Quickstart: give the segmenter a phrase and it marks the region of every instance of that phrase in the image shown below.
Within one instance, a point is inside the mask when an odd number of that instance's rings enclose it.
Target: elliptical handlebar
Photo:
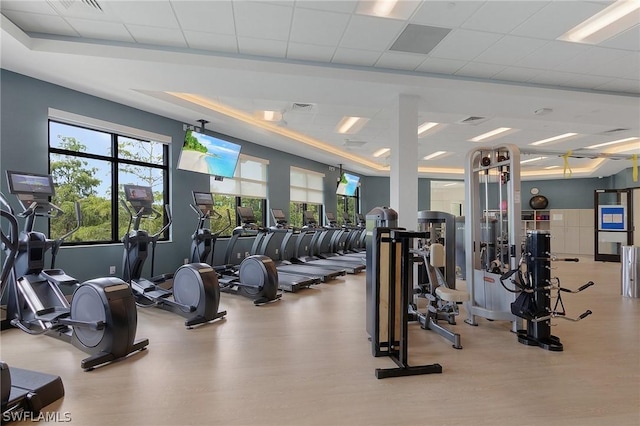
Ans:
[[[79,200],[74,203],[75,210],[76,224],[74,228],[66,233],[60,237],[54,240],[51,249],[51,269],[55,269],[55,262],[57,254],[60,248],[66,239],[80,228],[82,224],[82,214]]]
[[[6,257],[0,275],[0,287],[4,290],[3,285],[6,281],[13,268],[16,257],[19,249],[18,230],[18,222],[13,212],[2,210],[0,208],[0,216],[8,220],[10,229],[8,234],[5,234],[0,226],[0,237],[3,247],[7,248],[9,252]],[[1,290],[0,293],[4,293]]]
[[[78,230],[82,225],[82,214],[79,201],[76,201],[74,204],[76,220],[76,224],[74,228],[66,233],[62,236],[57,239],[56,241],[60,241],[60,245],[67,238]]]
[[[6,207],[6,211],[15,216],[14,210],[13,209],[9,203],[5,196],[1,191],[0,193],[0,203]]]
[[[156,238],[164,232],[171,226],[172,222],[172,217],[171,208],[169,204],[165,204],[165,210],[167,217],[168,220],[166,224],[156,233],[151,236],[151,238],[155,240]],[[160,216],[158,212],[155,210],[152,211]]]

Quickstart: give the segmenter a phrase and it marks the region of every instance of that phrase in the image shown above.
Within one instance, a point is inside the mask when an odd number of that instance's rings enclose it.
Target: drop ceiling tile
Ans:
[[[562,63],[581,54],[590,49],[587,45],[554,40],[549,42],[520,60],[516,62],[515,66],[528,68],[549,69],[554,69]]]
[[[595,90],[608,91],[619,92],[633,94],[640,94],[640,83],[637,79],[633,80],[627,79],[614,79],[609,82],[595,88]]]
[[[467,61],[472,59],[477,56],[499,40],[503,35],[460,29],[453,31],[437,46],[432,50],[430,56],[439,58],[463,60]]]
[[[543,7],[550,2],[536,1],[487,1],[470,17],[464,23],[461,27],[466,29],[507,34]]]
[[[293,15],[293,19],[289,41],[318,45],[333,46],[337,45],[340,41],[344,33],[350,18],[349,14],[303,9],[296,9]]]
[[[162,28],[145,26],[132,24],[128,24],[127,27],[129,31],[136,41],[136,42],[146,44],[177,47],[187,47],[185,39],[182,33],[179,29],[169,28]]]
[[[381,55],[381,52],[358,49],[353,49],[338,47],[331,62],[333,63],[362,66],[373,66]]]
[[[81,37],[124,42],[135,42],[131,35],[123,23],[115,22],[109,22],[89,20],[77,18],[66,18],[66,21],[79,33]]]
[[[404,70],[415,70],[420,64],[424,62],[424,55],[396,52],[384,52],[374,66],[381,68]]]
[[[330,62],[335,51],[335,47],[331,46],[325,46],[302,43],[290,42],[288,44],[286,57],[290,59],[305,60],[320,62]]]
[[[575,77],[575,73],[564,72],[551,70],[547,70],[542,72],[530,80],[531,83],[550,85],[557,86],[561,86]]]
[[[592,69],[591,73],[600,76],[607,76],[617,78],[630,79],[634,79],[638,80],[640,77],[640,53],[634,52],[614,60],[608,63]]]
[[[446,1],[424,1],[419,8],[410,19],[409,22],[416,24],[431,25],[449,28],[455,28],[459,27],[475,12],[482,6],[484,2],[480,1],[444,2]]]
[[[179,26],[171,5],[170,1],[112,1],[108,3],[108,7],[121,22],[143,26],[159,27],[169,29],[177,29]]]
[[[32,13],[46,14],[57,15],[56,10],[51,6],[49,2],[42,2],[18,0],[1,0],[0,8],[3,14],[9,11],[18,11]]]
[[[570,59],[555,68],[559,71],[563,71],[587,74],[590,70],[604,66],[629,54],[627,51],[614,49],[609,49],[598,47],[592,47],[589,49],[585,50],[580,54]]]
[[[520,67],[508,67],[493,76],[494,79],[515,82],[525,83],[529,81],[541,73],[541,70],[537,69],[533,69]]]
[[[354,15],[351,19],[342,39],[339,46],[345,48],[384,51],[393,43],[405,26],[405,23],[401,21],[366,16]]]
[[[601,47],[605,47],[629,50],[638,51],[640,50],[640,24],[637,25],[618,35],[599,44]]]
[[[416,68],[416,71],[432,73],[445,74],[453,74],[462,67],[467,64],[467,61],[440,58],[432,57],[428,57],[421,65]]]
[[[517,37],[506,35],[473,59],[476,61],[497,64],[508,65],[512,65],[529,54],[540,48],[548,42],[531,38]]]
[[[201,32],[186,30],[184,30],[183,33],[190,48],[220,52],[233,53],[238,53],[238,47],[236,38],[234,35],[224,34],[215,34],[208,32]]]
[[[505,69],[504,65],[489,64],[477,62],[470,62],[457,71],[454,75],[461,76],[479,78],[490,78],[497,74]]]
[[[511,34],[515,35],[548,40],[553,40],[591,16],[603,9],[606,5],[593,2],[577,1],[552,1],[512,31]]]
[[[77,32],[63,19],[59,16],[44,14],[33,14],[25,12],[13,11],[3,11],[4,15],[17,26],[26,32],[34,32],[46,34],[69,36],[78,36]]]
[[[282,58],[286,56],[287,43],[285,41],[277,40],[269,40],[260,38],[242,37],[238,37],[239,53],[242,54]]]
[[[613,80],[613,78],[609,77],[588,75],[584,75],[574,74],[569,83],[571,87],[578,88],[593,89],[597,87],[601,86]]]
[[[232,3],[227,1],[173,1],[172,4],[179,23],[183,31],[208,32],[218,34],[235,34],[235,29]]]
[[[307,0],[303,1],[296,2],[296,9],[310,9],[326,11],[348,13],[354,13],[356,9],[358,2],[357,0],[322,0],[318,1],[312,0]]]
[[[249,37],[249,38],[287,41],[289,37],[293,8],[279,5],[260,2],[239,1],[233,3],[235,18],[236,32],[239,37]]]

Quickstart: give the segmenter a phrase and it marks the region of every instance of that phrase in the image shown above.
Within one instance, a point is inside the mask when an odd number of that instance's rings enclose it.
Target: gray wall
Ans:
[[[157,250],[156,273],[174,271],[188,255],[191,234],[195,225],[195,215],[189,207],[192,190],[209,191],[209,179],[207,175],[179,170],[175,168],[184,136],[183,123],[31,78],[5,70],[0,70],[0,86],[2,90],[0,100],[0,188],[6,196],[9,191],[4,177],[6,169],[38,173],[48,173],[48,109],[53,108],[172,137],[173,142],[170,148],[170,200],[174,219],[172,227],[172,241],[159,244]],[[327,165],[244,141],[236,141],[242,144],[242,153],[270,160],[269,181],[275,183],[270,185],[268,195],[271,206],[289,210],[289,165],[325,173],[325,204],[328,209],[336,210],[336,183],[339,176],[339,170],[330,171]],[[117,266],[117,276],[121,273],[122,255],[122,246],[118,244],[97,246],[65,247],[60,251],[56,265],[80,280],[84,280],[108,274],[110,264]],[[46,221],[40,220],[37,230],[47,232]],[[7,195],[15,210],[20,208],[14,196]]]
[[[635,183],[633,180],[633,170],[631,167],[624,170],[613,176],[614,181],[613,184],[614,185],[613,189],[640,188],[640,170],[638,171],[639,177]]]
[[[0,173],[0,189],[8,195],[4,172],[8,169],[39,173],[48,173],[48,108],[54,108],[139,129],[171,136],[173,140],[170,150],[170,190],[169,199],[172,204],[174,219],[171,242],[159,244],[157,265],[162,265],[157,272],[168,272],[177,268],[188,254],[191,233],[195,225],[195,216],[189,207],[192,190],[206,191],[209,187],[209,176],[175,169],[184,134],[183,123],[0,69]],[[243,153],[269,160],[269,207],[280,208],[289,213],[289,166],[293,165],[325,174],[325,208],[336,211],[337,198],[335,192],[339,171],[337,165],[327,165],[245,141],[238,141],[242,146]],[[630,168],[613,177],[602,179],[565,179],[550,181],[522,182],[523,194],[528,194],[531,186],[537,186],[550,201],[550,208],[592,208],[594,189],[638,187],[638,183],[633,182]],[[108,274],[108,265],[116,265],[119,274],[121,266],[122,246],[115,244],[103,246],[67,247],[61,250],[57,265],[81,280]],[[378,206],[388,206],[390,198],[389,177],[361,177],[361,211],[365,213]],[[420,179],[418,186],[419,195],[418,208],[424,211],[430,209],[430,179]],[[46,224],[41,220],[38,230],[46,232]],[[19,208],[15,200],[10,197],[15,209]]]
[[[594,194],[595,189],[607,189],[632,187],[631,169],[622,172],[615,176],[604,178],[558,179],[552,180],[529,181],[521,182],[522,200],[522,209],[530,209],[528,202],[530,198],[530,189],[535,186],[540,190],[540,194],[546,196],[549,201],[549,208],[557,208],[562,209],[573,208],[578,209],[593,208]],[[364,177],[362,183],[362,211],[365,213],[378,206],[388,206],[390,198],[390,186],[388,177]],[[430,187],[431,179],[420,177],[418,185],[418,210],[426,210],[430,209]],[[498,205],[497,193],[490,191],[489,205]],[[490,184],[491,188],[496,184]],[[635,182],[636,187],[640,186]],[[481,200],[485,200],[482,195]]]

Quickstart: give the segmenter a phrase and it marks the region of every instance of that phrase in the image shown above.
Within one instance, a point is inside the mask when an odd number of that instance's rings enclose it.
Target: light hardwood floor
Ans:
[[[457,350],[435,333],[411,326],[411,364],[442,364],[442,374],[376,380],[374,369],[395,366],[389,358],[373,358],[365,329],[365,275],[352,276],[293,294],[285,294],[280,302],[256,308],[248,299],[224,294],[221,307],[228,310],[228,319],[191,330],[184,329],[181,317],[159,310],[139,310],[138,335],[150,338],[149,350],[91,372],[83,372],[78,365],[85,354],[53,338],[29,336],[15,329],[2,332],[2,359],[10,365],[61,375],[67,395],[46,410],[70,413],[73,425],[515,425],[640,425],[640,300],[620,297],[620,264],[583,260],[579,263],[554,263],[554,276],[560,276],[563,285],[575,288],[592,279],[597,285],[582,293],[563,297],[570,315],[592,309],[593,315],[578,324],[560,320],[554,330],[564,345],[564,352],[552,352],[519,344],[508,323],[480,319],[478,328],[463,323],[464,310],[455,328],[462,336],[463,350]]]

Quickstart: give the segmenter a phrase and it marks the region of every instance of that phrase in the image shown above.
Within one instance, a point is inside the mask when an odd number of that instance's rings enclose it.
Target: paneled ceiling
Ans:
[[[568,160],[574,177],[608,176],[632,165],[631,159],[597,159],[595,153],[626,148],[622,155],[640,154],[640,139],[592,150],[586,147],[640,136],[640,13],[637,9],[632,27],[596,45],[559,41],[560,35],[610,5],[611,1],[400,1],[387,18],[372,15],[373,1],[213,1],[1,0],[2,68],[191,124],[206,118],[208,129],[347,169],[366,175],[388,175],[388,156],[373,157],[374,152],[390,146],[399,95],[419,96],[419,122],[441,123],[418,139],[420,175],[441,178],[462,178],[466,153],[480,144],[469,139],[500,127],[512,128],[499,137],[482,141],[480,145],[515,144],[525,151],[544,150],[544,154],[525,154],[522,159],[545,158],[523,164],[523,179],[557,178],[563,176],[563,154],[570,150],[582,157]],[[337,125],[345,115],[369,119],[357,133],[337,134]],[[257,116],[260,110],[271,110],[283,115],[277,122],[267,122]],[[538,146],[530,143],[572,132],[572,137]],[[447,152],[431,161],[422,158],[437,151]]]

